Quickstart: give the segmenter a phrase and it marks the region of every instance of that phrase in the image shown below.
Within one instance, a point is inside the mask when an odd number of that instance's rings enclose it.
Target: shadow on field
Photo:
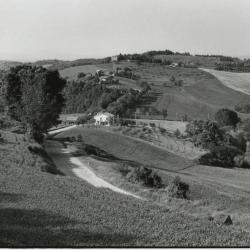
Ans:
[[[26,196],[22,194],[10,193],[5,192],[1,192],[0,195],[0,204],[2,203],[17,202],[21,200]]]
[[[137,166],[138,164],[137,162],[124,159],[120,158],[117,157],[96,146],[88,144],[86,144],[83,142],[73,142],[73,143],[77,148],[77,150],[76,151],[71,153],[72,156],[77,157],[86,156],[90,156],[98,160],[109,162],[115,162],[113,161],[124,163],[128,163],[133,166]],[[70,141],[66,138],[57,138],[52,140],[56,140],[59,141],[65,146],[63,147],[67,148],[67,145],[65,143],[66,141]]]
[[[89,232],[85,229],[88,225],[57,214],[37,209],[4,208],[0,208],[0,247],[58,247],[87,246],[107,246],[114,245],[112,246],[132,245],[133,241],[133,237],[129,235],[118,234],[110,232],[110,234],[103,232]],[[4,193],[0,193],[1,203],[11,200],[14,201],[20,199],[17,194]],[[100,228],[99,231],[103,231]]]

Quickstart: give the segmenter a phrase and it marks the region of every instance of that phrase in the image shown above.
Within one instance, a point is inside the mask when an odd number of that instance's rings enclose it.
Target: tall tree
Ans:
[[[5,100],[8,107],[8,112],[11,117],[21,122],[26,126],[27,132],[37,140],[41,139],[42,133],[47,131],[51,126],[56,125],[64,103],[64,99],[62,93],[62,91],[66,83],[64,79],[60,78],[58,71],[50,71],[42,67],[35,67],[28,65],[22,65],[10,69],[4,78],[5,90]]]

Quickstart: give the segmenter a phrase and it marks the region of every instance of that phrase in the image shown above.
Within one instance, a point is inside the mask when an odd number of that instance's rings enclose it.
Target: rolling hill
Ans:
[[[5,141],[0,150],[0,202],[0,247],[92,247],[118,246],[122,247],[149,246],[244,246],[250,245],[248,233],[235,227],[227,227],[216,221],[210,221],[205,217],[201,218],[195,217],[149,202],[140,200],[105,189],[96,188],[84,181],[73,177],[49,174],[34,166],[34,157],[26,148],[27,144],[14,133],[13,138],[17,137],[17,141]]]
[[[101,149],[105,149],[106,153],[114,157],[118,160],[123,160],[127,161],[136,162],[140,164],[150,165],[154,165],[156,168],[168,170],[172,172],[183,169],[193,163],[192,161],[173,154],[166,151],[166,150],[155,147],[147,143],[139,141],[129,137],[114,133],[108,133],[105,131],[100,130],[91,128],[87,129],[88,128],[83,129],[80,127],[59,134],[56,138],[64,138],[74,136],[81,134],[83,138],[83,141],[85,141],[89,144]]]
[[[151,84],[151,90],[147,96],[142,100],[138,106],[140,108],[145,108],[154,107],[160,111],[164,108],[167,108],[168,112],[168,119],[173,119],[177,120],[182,119],[186,114],[188,118],[195,119],[211,119],[216,111],[221,108],[227,108],[234,109],[234,106],[240,102],[246,104],[250,103],[250,96],[244,93],[235,90],[227,86],[214,76],[208,72],[197,68],[190,68],[178,67],[172,68],[168,66],[158,64],[144,63],[140,65],[130,62],[121,62],[113,64],[111,63],[107,64],[90,65],[75,67],[70,67],[59,72],[64,77],[68,77],[74,80],[79,72],[94,72],[98,69],[102,69],[106,71],[110,71],[115,67],[122,67],[127,66],[133,69],[135,73],[141,76],[141,81],[146,81]],[[174,82],[182,81],[181,86],[174,86],[175,83],[170,79],[174,77]],[[127,88],[131,88],[131,84],[127,84]],[[245,115],[240,115],[243,117],[248,117]],[[157,118],[162,118],[161,116]]]

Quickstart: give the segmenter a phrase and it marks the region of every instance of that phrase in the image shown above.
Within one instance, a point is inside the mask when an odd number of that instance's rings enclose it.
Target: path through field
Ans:
[[[58,169],[68,176],[76,177],[80,178],[85,181],[98,188],[107,188],[113,191],[123,194],[132,196],[139,199],[143,199],[138,196],[126,191],[119,188],[111,184],[100,178],[93,172],[89,166],[82,162],[80,157],[72,157],[71,153],[75,152],[76,148],[70,147],[64,148],[62,144],[59,142],[51,140],[47,140],[46,143],[46,150],[56,165]]]

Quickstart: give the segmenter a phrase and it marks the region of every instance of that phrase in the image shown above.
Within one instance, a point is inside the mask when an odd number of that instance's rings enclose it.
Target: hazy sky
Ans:
[[[141,52],[153,49],[168,49],[181,52],[188,51],[192,53],[211,53],[231,55],[250,55],[250,0],[0,0],[0,59],[17,60],[33,60],[49,58],[68,59],[73,59],[91,57],[103,57],[113,55],[118,53]]]

